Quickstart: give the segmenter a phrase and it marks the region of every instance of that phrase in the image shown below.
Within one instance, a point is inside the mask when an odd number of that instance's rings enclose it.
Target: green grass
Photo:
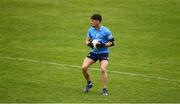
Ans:
[[[180,73],[180,28],[180,0],[104,0],[91,0],[89,1],[83,0],[2,0],[0,2],[0,88],[0,102],[64,102],[80,103],[93,102],[103,103],[113,102],[120,103],[141,102],[145,102],[149,103],[154,102],[180,103]],[[103,96],[100,94],[102,86],[100,82],[101,73],[99,71],[91,70],[90,71],[94,87],[89,94],[84,94],[82,91],[86,83],[82,75],[80,68],[76,68],[56,65],[52,65],[45,63],[38,63],[34,62],[13,60],[3,58],[1,57],[20,58],[31,59],[35,60],[53,62],[61,64],[65,64],[81,66],[82,63],[87,54],[90,49],[83,44],[89,24],[89,17],[94,13],[99,13],[103,15],[103,20],[102,24],[111,29],[116,41],[116,46],[110,49],[110,60],[108,70],[111,71],[125,72],[145,75],[146,76],[160,77],[178,80],[176,81],[164,80],[153,78],[149,78],[108,72],[108,84],[109,96]],[[97,63],[91,67],[99,68],[99,63]]]

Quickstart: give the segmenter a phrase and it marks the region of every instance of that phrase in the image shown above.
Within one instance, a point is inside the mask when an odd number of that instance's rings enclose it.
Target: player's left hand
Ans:
[[[105,44],[101,42],[98,43],[100,44],[96,44],[97,49],[98,48],[102,48],[105,47]]]

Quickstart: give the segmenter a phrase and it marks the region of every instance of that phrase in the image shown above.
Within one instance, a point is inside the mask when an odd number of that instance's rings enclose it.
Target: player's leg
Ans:
[[[88,71],[89,66],[95,62],[95,61],[87,57],[84,59],[84,61],[82,67],[82,71],[84,76],[88,83],[89,80],[90,82],[90,77]]]
[[[101,68],[102,76],[102,80],[103,88],[106,88],[107,86],[107,70],[108,60],[103,60],[99,63],[101,63]]]
[[[102,95],[107,95],[107,72],[108,60],[103,60],[99,62],[101,63],[101,65],[102,79],[103,89],[102,93],[104,94]]]
[[[87,81],[87,84],[84,90],[85,93],[89,92],[90,88],[92,88],[92,86],[93,86],[91,81],[90,78],[88,71],[89,66],[95,62],[93,59],[86,57],[83,63],[82,67],[82,71],[84,76]]]

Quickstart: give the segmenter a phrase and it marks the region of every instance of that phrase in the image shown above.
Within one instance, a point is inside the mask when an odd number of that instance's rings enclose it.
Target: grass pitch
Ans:
[[[149,103],[154,102],[159,102],[180,103],[180,37],[180,0],[102,0],[100,1],[94,0],[89,1],[81,0],[2,0],[0,2],[0,102],[60,102],[64,103],[68,102],[77,103],[95,102],[100,103],[107,103],[112,102],[116,103],[145,102]],[[90,49],[83,44],[89,24],[89,17],[94,13],[99,13],[103,15],[103,20],[102,24],[111,29],[116,41],[115,47],[110,48],[110,60],[108,68],[108,84],[109,96],[103,96],[100,94],[101,90],[101,86],[100,79],[101,75],[100,71],[90,69],[91,76],[94,86],[90,93],[84,94],[82,91],[86,84],[81,72],[81,65],[88,52]],[[99,63],[96,63],[93,68],[99,68]]]

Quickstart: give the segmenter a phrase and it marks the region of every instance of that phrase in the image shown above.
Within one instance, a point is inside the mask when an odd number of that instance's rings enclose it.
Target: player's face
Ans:
[[[96,27],[94,26],[99,26],[100,25],[100,21],[99,20],[95,20],[91,19],[90,24],[91,22],[91,26]]]

